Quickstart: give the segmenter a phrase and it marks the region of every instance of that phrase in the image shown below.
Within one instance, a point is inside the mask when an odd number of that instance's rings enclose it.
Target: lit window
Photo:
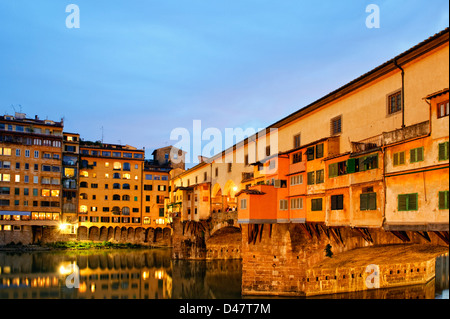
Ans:
[[[114,162],[113,165],[113,169],[116,170],[120,170],[122,166],[120,162]]]
[[[85,205],[81,205],[80,208],[80,213],[87,213],[88,209],[89,208]]]
[[[51,196],[54,197],[59,197],[60,193],[60,190],[51,190]]]
[[[48,189],[42,189],[41,195],[44,197],[46,197],[50,196],[50,190]]]
[[[80,174],[82,177],[88,177],[89,175],[90,174],[86,171],[81,171]]]
[[[20,182],[20,175],[15,175],[15,182]]]

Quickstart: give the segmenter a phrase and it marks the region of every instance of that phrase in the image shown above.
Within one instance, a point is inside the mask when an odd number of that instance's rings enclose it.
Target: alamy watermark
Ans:
[[[268,156],[278,154],[278,128],[264,129],[260,127],[257,131],[253,128],[248,128],[244,129],[239,127],[233,128],[224,128],[224,135],[220,129],[211,127],[202,130],[201,120],[193,120],[193,125],[191,131],[186,128],[179,127],[172,130],[170,136],[170,140],[175,141],[174,148],[170,156],[171,163],[180,163],[183,159],[177,155],[178,149],[185,151],[186,155],[184,158],[185,163],[199,163],[200,161],[194,154],[201,156],[207,160],[213,157],[215,163],[253,163]],[[247,154],[244,154],[244,148],[240,143],[247,139]],[[219,156],[222,151],[224,152],[223,156]]]
[[[375,28],[380,28],[380,9],[378,5],[374,4],[369,4],[366,8],[366,13],[370,13],[366,18],[365,25],[366,23],[366,27],[370,29]]]
[[[67,277],[65,279],[65,284],[67,288],[79,288],[80,284],[80,270],[78,266],[74,263],[66,266],[61,266],[59,270],[60,274]]]
[[[71,29],[74,28],[80,28],[80,10],[77,4],[70,4],[66,6],[65,12],[70,13],[66,18],[65,23],[67,28]]]
[[[366,278],[365,283],[367,288],[380,288],[380,270],[378,265],[374,264],[371,264],[366,267],[365,272],[369,274]]]

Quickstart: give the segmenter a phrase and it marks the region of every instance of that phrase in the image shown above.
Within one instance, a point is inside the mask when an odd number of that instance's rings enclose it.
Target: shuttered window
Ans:
[[[421,147],[419,148],[411,149],[410,152],[410,163],[412,163],[419,162],[424,160],[424,156],[423,147]]]
[[[282,210],[287,210],[288,208],[288,200],[283,200],[285,199],[279,201],[279,209]]]
[[[361,211],[370,210],[375,210],[377,209],[376,202],[376,193],[372,192],[370,193],[364,193],[360,194],[360,209]]]
[[[315,148],[313,147],[309,147],[306,152],[307,156],[307,161],[309,161],[314,160],[315,150]]]
[[[398,195],[398,211],[409,211],[418,210],[418,195],[419,194],[416,193],[412,194],[404,194]]]
[[[330,130],[331,136],[336,135],[342,132],[342,116],[339,116],[332,119],[331,118],[330,125]]]
[[[322,211],[322,198],[317,198],[319,199],[311,199],[311,211]]]
[[[313,185],[315,182],[315,172],[309,172],[307,175],[307,184],[309,185]]]
[[[393,165],[396,166],[405,164],[405,153],[403,150],[402,152],[394,153],[393,156]]]
[[[356,171],[356,159],[352,158],[351,158],[347,160],[347,173],[355,173]]]
[[[446,143],[441,143],[438,145],[439,155],[439,161],[444,160],[448,160],[449,158],[449,142],[444,142]]]
[[[329,178],[335,177],[338,176],[338,163],[334,163],[329,165],[329,171],[328,169],[329,174]]]
[[[332,195],[331,198],[331,210],[343,210],[343,195]]]
[[[316,184],[324,183],[324,171],[323,169],[321,170],[316,171]]]
[[[322,143],[317,145],[316,146],[316,158],[320,158],[324,156],[324,144]]]
[[[439,209],[449,209],[449,191],[441,191],[443,192],[439,192]]]

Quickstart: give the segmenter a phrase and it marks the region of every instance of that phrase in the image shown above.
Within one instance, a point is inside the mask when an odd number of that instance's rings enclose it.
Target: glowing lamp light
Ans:
[[[66,230],[69,226],[69,224],[66,224],[63,223],[59,224],[59,230],[62,231]]]
[[[238,189],[238,187],[234,186],[233,189],[233,190],[235,193]]]

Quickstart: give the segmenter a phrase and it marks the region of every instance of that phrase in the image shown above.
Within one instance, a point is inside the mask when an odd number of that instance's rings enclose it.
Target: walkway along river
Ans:
[[[0,299],[47,299],[51,298],[72,299],[179,299],[241,299],[241,282],[242,273],[241,260],[223,260],[205,261],[171,260],[171,249],[138,249],[134,250],[43,251],[23,252],[0,251]],[[408,299],[412,298],[429,299],[448,298],[449,284],[449,268],[448,255],[436,258],[436,277],[425,285],[369,290],[364,292],[321,296],[325,298],[345,298]]]

